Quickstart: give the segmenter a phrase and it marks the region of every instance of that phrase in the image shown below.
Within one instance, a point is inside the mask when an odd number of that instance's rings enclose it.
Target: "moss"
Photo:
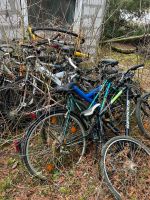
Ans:
[[[94,185],[89,185],[86,191],[85,190],[84,199],[88,199],[89,196],[94,193],[95,187]]]
[[[42,188],[41,192],[39,193],[44,196],[45,196],[45,197],[49,195],[51,191],[51,188],[49,186],[47,187]]]
[[[131,200],[137,200],[137,198],[134,194],[131,198]]]
[[[60,187],[59,191],[61,192],[59,193],[66,194],[70,194],[71,192],[71,190],[67,187]]]
[[[54,170],[52,175],[52,179],[55,180],[57,180],[60,176],[60,171],[56,170]]]
[[[4,192],[11,187],[12,183],[12,181],[10,177],[6,177],[5,179],[0,182],[0,193]]]
[[[15,159],[11,158],[9,160],[8,158],[7,165],[9,166],[13,166],[13,164],[17,161]]]
[[[80,197],[79,200],[86,200],[86,198],[84,197]]]

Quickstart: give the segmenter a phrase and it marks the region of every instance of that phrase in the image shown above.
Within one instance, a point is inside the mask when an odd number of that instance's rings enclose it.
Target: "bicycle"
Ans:
[[[105,115],[110,107],[112,107],[119,98],[122,95],[123,91],[127,91],[127,104],[126,113],[127,111],[126,120],[126,134],[130,133],[129,132],[129,120],[130,116],[129,111],[129,89],[124,83],[129,79],[129,75],[134,76],[128,72],[131,72],[144,65],[135,66],[126,72],[120,81],[119,88],[124,87],[119,91],[112,97],[107,105],[105,106],[106,98],[102,98],[101,103],[96,103],[86,111],[82,111],[82,119],[77,112],[71,111],[71,104],[69,104],[72,100],[70,97],[66,110],[53,109],[39,117],[27,130],[22,142],[22,156],[24,163],[31,175],[35,176],[43,180],[47,178],[48,174],[55,170],[61,170],[65,169],[71,165],[77,164],[81,161],[86,149],[86,142],[88,138],[92,135],[96,148],[95,154],[97,152],[98,144],[101,143],[103,144],[106,140],[104,132],[104,127],[110,125],[109,121]],[[91,129],[87,128],[85,121],[86,121],[86,117],[89,117],[92,116],[90,120],[91,126],[90,124]],[[70,89],[65,87],[66,88],[61,88],[61,92],[71,93]],[[118,131],[113,127],[114,132],[118,135]],[[109,91],[105,90],[104,97]],[[110,78],[115,80],[116,75]]]
[[[2,116],[1,117],[2,120],[1,127],[3,122],[8,126],[5,122],[9,120],[9,127],[3,127],[8,132],[10,126],[11,128],[13,124],[13,130],[19,127],[26,128],[26,122],[31,121],[32,117],[35,118],[36,113],[40,111],[44,110],[57,104],[59,105],[62,103],[59,101],[55,102],[55,99],[51,99],[51,103],[48,103],[49,105],[45,102],[46,96],[52,96],[51,92],[51,86],[55,87],[55,85],[62,85],[62,79],[63,79],[67,78],[66,75],[71,79],[76,76],[75,72],[68,72],[69,68],[67,63],[65,64],[66,60],[63,64],[63,68],[61,65],[48,63],[48,64],[39,60],[39,56],[35,55],[26,57],[24,62],[16,61],[13,56],[10,55],[10,59],[17,65],[23,65],[25,69],[25,75],[17,80],[13,81],[9,81],[7,85],[5,85],[0,89],[1,93],[1,102],[5,102],[4,100],[7,95],[7,103],[3,103],[3,109],[1,111]],[[37,42],[37,45],[29,45],[25,44],[21,45],[25,53],[28,54],[28,49],[31,50],[38,46],[42,44],[47,44],[48,40]],[[103,60],[103,67],[108,65],[113,67],[118,63],[112,60]],[[37,76],[37,73],[46,77],[49,81],[48,83],[44,83],[46,82],[41,79],[42,78]],[[69,57],[67,60],[70,66],[75,67],[72,61]],[[55,68],[56,73],[52,73],[47,67]],[[10,100],[11,96],[17,100],[14,101]],[[5,64],[5,69],[9,70]],[[84,82],[87,82],[84,78]],[[45,92],[45,88],[46,90],[48,92]],[[48,85],[50,82],[50,86]],[[18,70],[21,71],[21,69]],[[23,120],[26,119],[28,120]],[[53,101],[53,105],[52,104]]]

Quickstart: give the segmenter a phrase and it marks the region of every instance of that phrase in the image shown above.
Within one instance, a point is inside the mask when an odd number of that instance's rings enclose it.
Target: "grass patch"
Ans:
[[[131,53],[133,54],[125,54],[113,51],[112,50],[111,48],[107,47],[102,47],[104,48],[100,48],[98,54],[99,54],[99,58],[112,58],[120,62],[119,63],[119,64],[125,67],[127,67],[141,63],[145,63],[145,68],[150,69],[150,59],[145,59],[144,56],[137,54]]]
[[[60,187],[59,192],[63,194],[68,195],[71,193],[71,189],[67,187]]]
[[[6,191],[7,189],[11,188],[12,184],[12,179],[9,177],[7,177],[1,181],[0,182],[0,193],[2,193]]]

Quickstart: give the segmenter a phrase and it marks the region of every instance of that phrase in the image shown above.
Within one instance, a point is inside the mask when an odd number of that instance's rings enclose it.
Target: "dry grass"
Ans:
[[[113,198],[104,184],[102,180],[100,180],[99,176],[98,163],[94,163],[93,155],[94,151],[92,147],[90,152],[86,154],[81,164],[60,175],[58,172],[51,175],[51,182],[47,182],[43,183],[36,179],[31,177],[26,170],[23,165],[19,157],[15,152],[14,149],[10,146],[6,148],[1,152],[0,169],[0,199],[2,200],[6,199],[24,200],[32,199],[41,200],[39,199],[50,200],[56,199],[59,200],[92,200],[113,200]]]

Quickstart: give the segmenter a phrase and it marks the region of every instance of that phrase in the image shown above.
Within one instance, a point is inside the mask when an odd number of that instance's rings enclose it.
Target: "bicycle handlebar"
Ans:
[[[136,70],[144,67],[144,64],[141,64],[133,66],[126,71],[126,72],[122,74],[122,77],[119,82],[122,84],[124,81],[131,79],[134,75],[135,74],[131,73],[131,71],[135,71]]]
[[[144,66],[144,64],[138,64],[140,65],[136,65],[128,69],[126,73],[124,74],[126,74],[131,71],[134,71],[141,68],[141,70]]]
[[[77,51],[76,52],[75,47],[71,46],[69,46],[65,44],[61,41],[57,41],[56,39],[43,39],[39,41],[34,42],[36,43],[28,44],[21,44],[20,46],[25,48],[32,49],[37,46],[48,44],[51,44],[52,47],[62,50],[62,51],[70,53],[75,56],[80,57],[89,58],[89,54],[83,53],[79,51]]]
[[[48,31],[52,31],[60,33],[65,33],[69,35],[71,35],[75,37],[79,37],[80,36],[76,33],[62,29],[55,28],[49,27],[45,27],[47,28],[31,28],[31,32],[36,36],[41,37],[39,36],[34,32],[37,31],[41,31],[39,30],[43,31],[42,30]],[[81,44],[82,44],[86,41],[85,40],[82,36],[81,40]]]

